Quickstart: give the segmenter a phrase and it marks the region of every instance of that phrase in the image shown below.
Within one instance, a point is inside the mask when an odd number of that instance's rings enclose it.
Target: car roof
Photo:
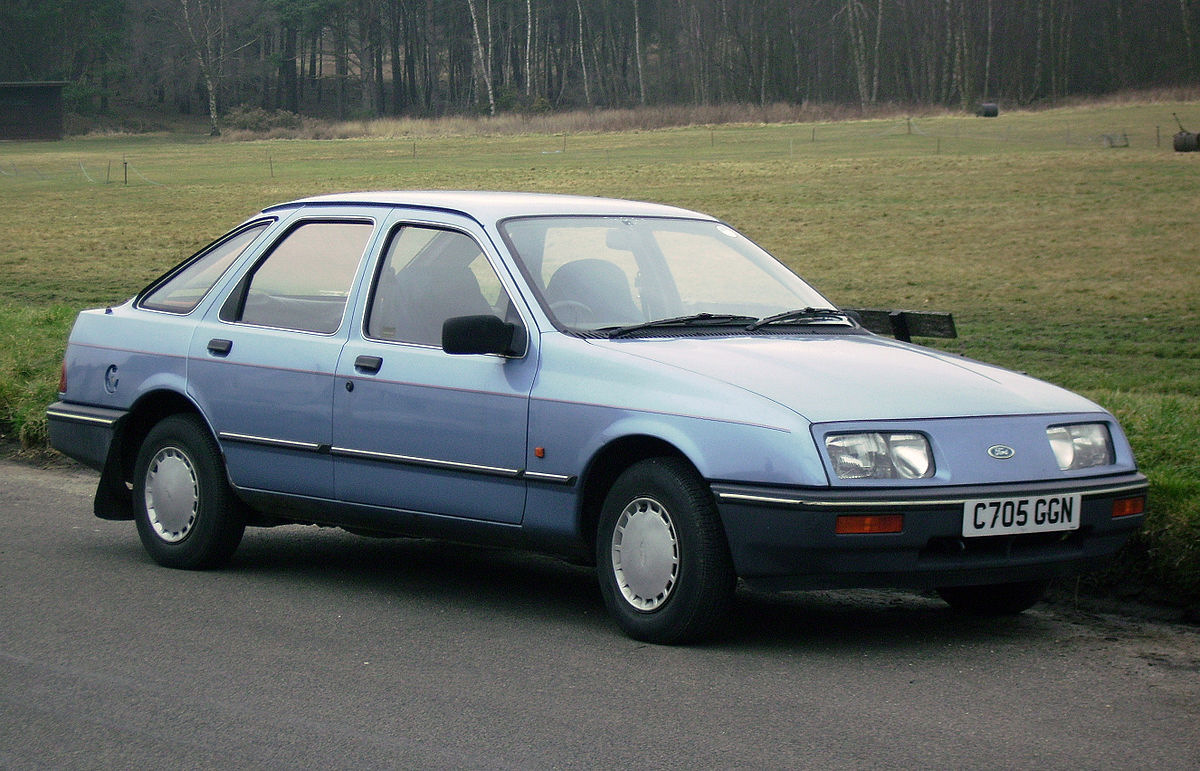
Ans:
[[[376,205],[449,211],[463,214],[482,222],[493,222],[517,216],[641,216],[698,218],[713,220],[708,215],[668,205],[599,197],[519,192],[463,191],[370,191],[317,196],[280,204],[263,209],[263,213],[307,206],[337,206]]]

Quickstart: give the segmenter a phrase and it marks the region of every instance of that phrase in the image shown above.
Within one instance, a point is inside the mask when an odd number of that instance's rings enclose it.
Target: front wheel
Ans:
[[[937,588],[937,592],[954,610],[973,615],[984,616],[993,616],[1016,615],[1030,608],[1042,598],[1049,585],[1049,581],[1043,580],[1002,584]]]
[[[227,482],[219,449],[204,423],[196,415],[180,414],[165,418],[151,429],[140,449],[135,466],[134,485],[135,520],[142,544],[153,559],[163,566],[187,569],[204,569],[218,566],[228,561],[240,542],[245,526],[241,505]]]
[[[712,635],[723,624],[731,609],[736,579],[721,523],[709,490],[686,462],[672,458],[657,458],[639,462],[620,475],[605,498],[598,526],[596,552],[599,583],[607,608],[628,635],[642,641],[664,644],[690,642]]]

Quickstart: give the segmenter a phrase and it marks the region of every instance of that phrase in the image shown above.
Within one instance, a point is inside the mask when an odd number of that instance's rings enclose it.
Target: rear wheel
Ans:
[[[227,482],[218,446],[199,417],[191,414],[169,416],[153,427],[140,448],[134,474],[135,522],[144,548],[156,562],[167,567],[197,569],[215,567],[228,561],[240,542],[245,525],[240,503]]]
[[[937,592],[953,609],[965,613],[982,616],[998,616],[1019,614],[1031,607],[1043,597],[1050,581],[1038,580],[1023,582],[976,586],[944,587],[938,588]]]
[[[596,552],[599,583],[607,607],[624,631],[634,639],[663,644],[690,642],[709,636],[720,628],[730,611],[736,580],[724,533],[709,490],[688,464],[679,459],[659,458],[639,462],[620,475],[605,499],[598,527]]]

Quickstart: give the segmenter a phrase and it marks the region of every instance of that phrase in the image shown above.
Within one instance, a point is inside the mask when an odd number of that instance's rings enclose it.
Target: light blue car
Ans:
[[[378,192],[310,198],[265,209],[119,306],[81,312],[69,340],[58,401],[46,412],[52,445],[101,472],[94,512],[104,519],[134,519],[144,547],[159,564],[180,568],[210,568],[230,559],[246,527],[298,523],[339,526],[362,534],[421,536],[524,547],[595,563],[603,600],[621,627],[636,639],[665,643],[696,640],[719,630],[731,610],[737,580],[772,589],[884,586],[934,588],[955,608],[980,613],[1018,613],[1039,600],[1049,580],[1110,558],[1143,520],[1147,484],[1114,417],[1086,399],[1029,377],[871,332],[873,314],[844,312],[731,227],[706,215],[662,205],[583,197],[481,192]],[[883,313],[898,329],[923,323],[920,314]]]

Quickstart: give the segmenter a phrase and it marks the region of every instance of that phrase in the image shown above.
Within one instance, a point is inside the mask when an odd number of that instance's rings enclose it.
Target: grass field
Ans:
[[[1124,584],[1143,582],[1185,602],[1200,602],[1200,462],[1194,445],[1200,433],[1200,153],[1174,153],[1175,111],[1191,129],[1200,126],[1200,103],[1163,102],[1004,113],[994,119],[945,115],[831,123],[713,126],[615,133],[222,142],[198,136],[133,136],[78,139],[55,143],[0,143],[0,427],[30,448],[44,445],[43,408],[53,399],[63,344],[78,309],[124,300],[168,267],[266,204],[321,192],[390,188],[488,188],[580,193],[659,201],[710,212],[731,222],[791,265],[833,300],[845,305],[951,310],[961,337],[938,346],[1021,370],[1081,392],[1118,413],[1152,482],[1152,513],[1145,533],[1128,553]]]

